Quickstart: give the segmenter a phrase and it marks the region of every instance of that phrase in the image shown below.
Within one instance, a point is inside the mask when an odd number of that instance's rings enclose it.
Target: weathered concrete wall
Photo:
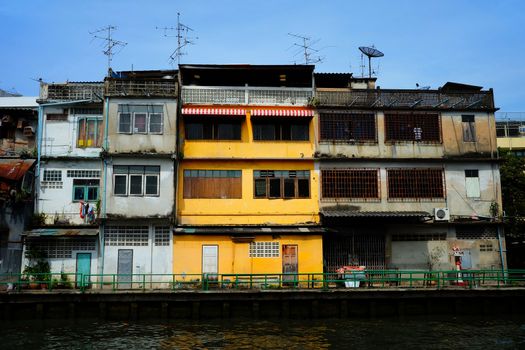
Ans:
[[[176,122],[177,104],[175,99],[136,99],[110,98],[109,103],[108,138],[109,147],[108,149],[109,153],[148,153],[171,154],[175,153],[176,141]],[[119,104],[126,105],[144,105],[148,106],[159,105],[163,107],[163,134],[137,134],[139,133],[128,134],[118,133],[119,119],[118,108]]]
[[[4,204],[4,205],[0,207],[0,226],[8,230],[7,241],[6,246],[0,248],[0,273],[18,273],[23,265],[21,265],[22,253],[22,240],[21,235],[28,227],[30,223],[33,211],[33,201],[29,202],[24,202],[11,205]]]

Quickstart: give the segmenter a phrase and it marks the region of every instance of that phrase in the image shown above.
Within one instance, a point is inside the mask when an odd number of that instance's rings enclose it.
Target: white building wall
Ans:
[[[69,224],[75,225],[84,224],[87,222],[80,217],[80,202],[73,201],[73,180],[76,178],[67,176],[67,170],[98,170],[102,175],[101,161],[97,159],[59,160],[50,159],[41,161],[40,176],[40,182],[38,200],[38,212],[46,214],[47,218],[45,223],[50,224],[55,223],[55,220],[61,220],[65,222],[69,220]],[[57,170],[61,171],[62,180],[61,183],[48,183],[44,182],[44,170]],[[99,198],[101,198],[101,193],[99,188]],[[97,203],[89,202],[93,205]],[[102,178],[99,182],[102,183]]]

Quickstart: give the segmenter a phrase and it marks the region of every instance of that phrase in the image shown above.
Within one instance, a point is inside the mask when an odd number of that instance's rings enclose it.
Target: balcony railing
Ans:
[[[115,79],[115,80],[106,80],[105,90],[106,96],[120,96],[143,97],[170,97],[175,98],[177,95],[177,84],[175,80],[133,80]]]
[[[185,104],[206,104],[229,105],[262,105],[285,106],[304,106],[308,104],[313,96],[311,88],[280,88],[258,87],[216,87],[186,86],[182,88],[182,102]]]
[[[318,106],[340,106],[356,108],[385,108],[394,109],[398,108],[409,109],[415,109],[466,110],[493,110],[494,108],[492,91],[452,93],[435,90],[401,90],[369,89],[367,90],[335,91],[317,91],[315,101]]]
[[[49,100],[56,101],[90,100],[97,101],[103,98],[104,87],[102,82],[97,83],[72,83],[50,84],[45,84],[41,85],[39,99],[45,101]]]

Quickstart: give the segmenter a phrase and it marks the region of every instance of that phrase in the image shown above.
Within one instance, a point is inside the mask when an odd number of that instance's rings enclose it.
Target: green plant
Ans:
[[[99,198],[96,202],[95,206],[96,216],[98,218],[100,217],[101,205],[101,199]]]
[[[25,253],[25,256],[28,261],[27,265],[24,268],[23,274],[27,276],[30,281],[50,281],[50,266],[47,260],[47,256],[45,252],[33,248],[29,248]]]
[[[490,213],[493,218],[497,218],[499,215],[499,204],[496,202],[492,202],[489,209]]]
[[[44,213],[33,214],[31,222],[33,227],[37,227],[44,226],[46,222],[47,218],[47,215]]]

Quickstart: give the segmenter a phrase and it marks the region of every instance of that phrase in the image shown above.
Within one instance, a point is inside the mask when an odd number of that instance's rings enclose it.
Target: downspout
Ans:
[[[107,158],[105,154],[103,158],[104,182],[103,189],[102,214],[102,218],[106,220],[106,199],[107,177]],[[100,244],[101,258],[101,263],[99,269],[100,275],[103,275],[104,271],[105,255],[105,240],[104,238],[105,226],[103,223],[99,234],[100,238],[99,240]],[[104,128],[104,151],[107,151],[109,144],[108,139],[109,101],[109,97],[106,97],[105,107]]]
[[[501,234],[501,225],[498,225],[497,228],[497,234],[499,246],[499,251],[501,263],[502,276],[504,281],[504,283],[506,283],[505,268],[502,243],[503,245]]]

